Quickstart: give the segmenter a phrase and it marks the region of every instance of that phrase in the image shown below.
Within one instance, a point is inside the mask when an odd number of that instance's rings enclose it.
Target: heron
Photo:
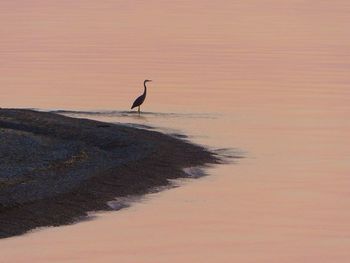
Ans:
[[[138,112],[140,115],[140,107],[143,103],[144,102],[146,97],[147,91],[146,83],[149,82],[153,81],[151,80],[146,79],[145,81],[144,79],[144,90],[143,94],[136,99],[133,104],[131,108],[132,109],[136,107],[138,107]]]

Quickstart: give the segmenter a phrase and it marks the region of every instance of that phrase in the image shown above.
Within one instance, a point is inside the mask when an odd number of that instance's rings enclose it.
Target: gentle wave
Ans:
[[[90,111],[84,111],[64,110],[53,110],[49,111],[49,112],[61,114],[78,115],[93,116],[116,117],[128,117],[139,116],[138,112],[134,111],[124,111],[112,110]],[[179,113],[157,112],[150,112],[144,111],[141,115],[152,117],[179,118],[204,118],[213,119],[217,118],[218,114],[214,113]]]

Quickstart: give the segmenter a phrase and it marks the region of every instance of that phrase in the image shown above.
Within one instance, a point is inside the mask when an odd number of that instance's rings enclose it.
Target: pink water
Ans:
[[[0,100],[3,107],[32,107],[44,109],[128,110],[134,98],[142,92],[142,81],[146,78],[153,79],[143,110],[151,113],[140,116],[117,113],[107,116],[91,116],[105,121],[146,124],[166,132],[180,132],[189,135],[191,140],[212,148],[233,148],[246,156],[237,163],[213,167],[206,170],[208,177],[178,183],[180,187],[147,196],[127,209],[110,213],[99,213],[94,220],[69,226],[45,229],[22,236],[0,241],[0,262],[250,262],[348,262],[350,258],[350,136],[350,79],[349,75],[350,65],[350,5],[346,0],[328,1],[271,0],[225,1],[101,1],[13,1],[0,4],[1,41],[0,46]]]

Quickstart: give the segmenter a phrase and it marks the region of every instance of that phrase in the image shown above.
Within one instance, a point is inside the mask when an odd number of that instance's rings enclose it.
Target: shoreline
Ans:
[[[19,109],[0,109],[0,171],[0,238],[4,238],[19,235],[38,227],[66,225],[86,218],[91,211],[103,211],[114,210],[106,203],[116,198],[132,195],[144,195],[156,187],[170,185],[169,179],[183,178],[188,177],[183,169],[189,167],[219,163],[220,159],[213,153],[203,147],[175,137],[158,132],[116,124],[68,117],[53,113]]]

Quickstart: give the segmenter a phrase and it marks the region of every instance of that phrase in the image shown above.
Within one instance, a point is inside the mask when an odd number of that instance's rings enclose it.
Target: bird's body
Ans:
[[[146,83],[152,81],[150,80],[145,80],[144,83],[144,90],[143,94],[136,99],[133,104],[131,108],[132,109],[136,107],[138,107],[138,111],[140,114],[140,107],[143,103],[145,100],[147,94],[147,90]]]
[[[131,108],[132,109],[136,107],[139,107],[145,100],[147,92],[147,88],[145,87],[144,89],[144,93],[135,100]]]

